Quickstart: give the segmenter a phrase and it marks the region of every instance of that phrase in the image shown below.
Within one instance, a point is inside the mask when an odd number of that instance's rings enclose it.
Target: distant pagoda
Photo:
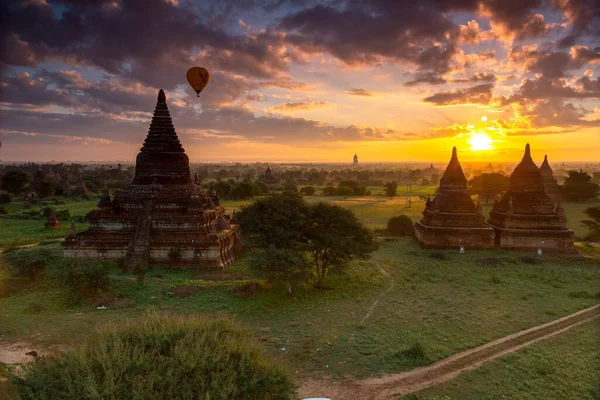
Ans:
[[[73,192],[73,195],[80,196],[89,196],[93,193],[86,187],[84,180],[80,178],[76,187]]]
[[[523,158],[513,172],[510,178],[510,187],[500,201],[495,202],[488,221],[495,231],[495,245],[503,248],[520,249],[539,249],[569,251],[573,251],[573,232],[567,228],[564,211],[559,202],[556,207],[545,191],[544,179],[540,170],[532,160],[529,143],[527,144]]]
[[[428,198],[423,215],[423,219],[415,224],[415,237],[423,248],[458,248],[462,247],[471,248],[488,248],[494,246],[494,231],[486,224],[480,205],[474,203],[467,191],[467,181],[458,159],[456,147],[452,151],[452,157],[440,181],[438,192],[433,201]]]
[[[548,162],[547,156],[546,154],[544,160],[540,168],[540,172],[543,178],[544,188],[547,195],[554,201],[558,201],[561,197],[560,192],[560,188],[556,180],[553,175],[553,171]]]
[[[353,157],[353,164],[354,166],[358,166],[359,163],[357,154],[356,153]]]
[[[136,159],[135,177],[130,185],[117,193],[112,201],[106,187],[97,208],[89,217],[90,227],[88,231],[69,235],[64,242],[64,255],[68,258],[97,258],[122,259],[127,269],[138,263],[167,263],[182,264],[191,268],[214,267],[226,267],[234,261],[234,247],[240,240],[237,228],[224,217],[224,209],[219,204],[215,192],[206,196],[192,181],[188,158],[176,134],[167,105],[165,93],[160,89],[157,103],[147,137]]]
[[[55,210],[50,210],[47,221],[43,226],[47,229],[57,229],[62,227],[54,211]]]

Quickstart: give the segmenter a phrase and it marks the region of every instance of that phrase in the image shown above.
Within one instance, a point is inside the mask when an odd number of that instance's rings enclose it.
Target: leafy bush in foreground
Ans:
[[[249,331],[241,328],[229,319],[208,319],[195,316],[169,316],[162,314],[151,314],[144,318],[112,323],[103,326],[85,343],[68,353],[64,353],[58,357],[34,362],[25,367],[23,378],[11,377],[23,400],[38,399],[207,399],[213,400],[222,399],[294,399],[295,388],[283,368],[264,357],[262,349],[252,341]]]

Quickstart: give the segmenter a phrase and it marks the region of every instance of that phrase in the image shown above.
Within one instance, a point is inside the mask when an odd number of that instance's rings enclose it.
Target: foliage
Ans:
[[[6,193],[2,193],[1,195],[0,193],[0,204],[7,204],[11,202],[12,200],[12,198],[10,194]]]
[[[298,250],[293,250],[272,248],[268,248],[250,254],[248,258],[249,266],[250,271],[275,283],[282,284],[285,288],[288,294],[292,295],[292,290],[294,286],[305,281],[309,278],[310,265],[303,252]]]
[[[577,201],[584,201],[592,199],[599,195],[600,185],[592,182],[592,178],[587,172],[573,170],[569,172],[564,184],[561,188],[567,199]]]
[[[300,192],[302,195],[311,196],[315,194],[315,190],[314,187],[310,186],[308,186],[300,189]]]
[[[261,194],[260,188],[255,183],[245,182],[241,182],[236,184],[231,191],[229,198],[239,200],[252,198]]]
[[[255,183],[256,184],[260,190],[260,194],[264,195],[268,195],[270,192],[270,187],[266,183],[259,181]]]
[[[41,213],[44,218],[48,218],[50,211],[54,211],[56,216],[59,221],[62,221],[69,220],[71,217],[69,209],[57,210],[59,211],[56,210],[52,207],[47,206],[47,207],[42,208]]]
[[[144,280],[145,275],[148,271],[150,266],[146,263],[138,262],[140,263],[136,263],[133,267],[133,271],[132,272],[136,275],[138,282],[143,282]]]
[[[7,253],[4,255],[8,265],[9,272],[14,276],[28,276],[32,281],[37,276],[44,272],[47,266],[52,263],[60,260],[60,254],[50,248],[42,247],[37,248],[24,249]]]
[[[396,182],[389,182],[384,185],[385,191],[386,196],[392,198],[396,196],[397,192],[397,186]]]
[[[339,206],[322,203],[318,203],[310,207],[310,220],[306,231],[307,243],[316,271],[316,280],[317,286],[322,286],[326,277],[331,270],[336,270],[340,271],[348,267],[349,261],[355,258],[367,258],[377,247],[372,234],[358,222],[354,213]]]
[[[282,249],[294,249],[299,247],[304,240],[304,234],[309,212],[308,207],[302,198],[283,195],[279,195],[267,198],[260,199],[248,206],[244,207],[236,215],[246,242],[252,247],[265,249],[271,247]]]
[[[331,186],[328,186],[323,188],[323,194],[327,196],[334,196],[337,194],[337,190],[335,187]]]
[[[469,180],[470,191],[472,194],[476,194],[481,198],[485,200],[486,204],[488,204],[489,200],[493,200],[498,196],[508,190],[510,182],[509,177],[508,177],[501,173],[485,173]]]
[[[207,319],[196,316],[168,316],[164,314],[151,314],[143,318],[104,325],[86,342],[72,351],[51,359],[32,363],[26,366],[23,378],[12,377],[23,399],[94,399],[98,398],[121,399],[256,399],[273,400],[294,399],[295,388],[284,369],[265,357],[262,350],[251,338],[250,332],[228,319]]]
[[[43,198],[46,197],[54,197],[56,193],[55,188],[56,190],[55,184],[52,182],[41,182],[40,181],[38,191],[39,189],[39,196]]]
[[[587,227],[589,231],[584,240],[591,241],[600,241],[600,207],[590,207],[583,212],[591,219],[587,220],[581,221],[583,225]]]
[[[232,190],[232,186],[229,182],[221,180],[220,180],[216,182],[215,187],[216,193],[218,197],[223,199],[228,197]]]
[[[15,195],[21,194],[27,185],[31,182],[32,178],[30,174],[24,171],[18,170],[9,170],[3,174],[1,181],[2,185],[2,189],[7,191],[12,194]]]
[[[286,184],[285,186],[284,184],[283,191],[286,192],[293,192],[298,193],[298,189],[296,185],[292,184]]]
[[[391,233],[395,235],[402,236],[412,236],[414,233],[414,226],[412,221],[407,215],[403,215],[393,217],[388,221],[387,226],[387,230]]]
[[[109,272],[116,266],[113,262],[102,260],[64,260],[63,262],[54,264],[54,268],[50,272],[51,277],[55,279],[60,286],[68,291],[67,294],[88,295],[93,295],[101,289],[106,289],[110,283]],[[71,298],[77,299],[79,297],[75,296]]]
[[[336,191],[336,194],[339,196],[350,196],[354,195],[354,190],[350,187],[343,186],[339,186]]]

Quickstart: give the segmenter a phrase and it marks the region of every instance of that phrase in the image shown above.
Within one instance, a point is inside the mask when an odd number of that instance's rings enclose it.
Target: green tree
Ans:
[[[583,212],[591,219],[582,221],[582,224],[587,227],[589,231],[585,238],[586,241],[600,241],[600,207],[590,207]]]
[[[299,249],[305,240],[304,235],[309,213],[308,206],[301,197],[281,195],[260,199],[248,206],[243,207],[236,215],[246,242],[251,247],[265,249],[271,247],[282,249]]]
[[[272,247],[267,249],[251,253],[249,257],[249,267],[250,271],[275,283],[283,285],[288,294],[291,295],[293,287],[298,284],[306,281],[309,277],[310,265],[304,253],[298,250],[280,249]]]
[[[300,189],[300,193],[303,195],[311,196],[315,194],[315,190],[314,187],[310,186],[308,186]]]
[[[50,248],[39,246],[34,248],[12,251],[4,254],[7,262],[8,271],[15,276],[27,276],[33,281],[36,277],[40,275],[45,271],[46,267],[52,263],[56,262],[61,258],[56,251]]]
[[[488,204],[490,199],[491,201],[508,190],[510,183],[509,177],[508,177],[501,173],[484,173],[473,178],[468,182],[470,187],[470,193],[476,194],[481,198],[485,199],[486,204]]]
[[[396,216],[391,218],[387,223],[387,230],[391,233],[395,235],[404,236],[412,236],[414,232],[414,225],[412,221],[408,216],[404,215],[399,215],[401,216]]]
[[[259,188],[260,190],[260,194],[258,195],[268,195],[270,192],[270,188],[266,183],[258,181],[256,184]]]
[[[260,195],[260,189],[256,184],[248,182],[240,182],[233,188],[230,194],[230,198],[238,200],[245,199],[249,199],[254,197]]]
[[[352,212],[339,206],[323,203],[319,203],[310,207],[310,220],[306,234],[308,248],[316,270],[316,286],[322,286],[327,276],[331,270],[342,270],[348,266],[349,261],[355,258],[366,258],[377,247],[372,234],[363,226],[359,222]]]
[[[12,198],[10,194],[6,193],[2,193],[1,195],[0,193],[0,204],[7,204],[11,202],[12,200]]]
[[[396,196],[397,192],[397,186],[396,182],[389,182],[384,185],[386,196],[392,198]]]
[[[2,177],[1,181],[3,189],[14,195],[20,194],[30,182],[31,182],[32,178],[30,174],[26,172],[18,170],[8,170]]]
[[[229,182],[221,180],[220,180],[216,182],[215,187],[216,193],[219,198],[224,199],[228,197],[232,190],[232,186]]]
[[[586,201],[595,198],[598,194],[600,190],[600,185],[592,182],[592,177],[587,173],[581,170],[578,172],[574,170],[568,172],[568,176],[565,180],[562,190],[567,199],[577,201]]]

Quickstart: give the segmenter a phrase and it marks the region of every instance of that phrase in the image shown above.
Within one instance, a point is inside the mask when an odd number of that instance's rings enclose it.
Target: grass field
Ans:
[[[447,260],[432,259],[429,251],[422,250],[409,238],[384,244],[369,261],[354,261],[348,274],[335,276],[329,281],[332,290],[318,290],[311,287],[300,288],[292,299],[280,291],[269,289],[247,298],[235,296],[232,289],[250,278],[242,259],[227,272],[229,280],[214,280],[210,274],[188,271],[154,270],[142,284],[135,282],[132,276],[113,272],[111,289],[101,301],[109,303],[109,310],[95,310],[98,302],[72,309],[65,309],[61,292],[48,281],[30,283],[4,279],[0,281],[4,285],[23,285],[21,289],[0,301],[0,336],[3,340],[33,343],[43,347],[67,344],[85,336],[96,323],[123,317],[140,315],[150,308],[177,313],[228,313],[249,326],[270,353],[285,360],[300,374],[330,374],[335,377],[346,376],[363,377],[411,369],[517,331],[549,321],[595,304],[600,283],[598,260],[574,256],[542,256],[538,265],[524,262],[521,253],[494,251],[471,251],[466,254],[446,250]],[[169,295],[170,289],[180,284],[198,287],[198,292],[186,298]],[[424,350],[424,355],[415,358],[410,349],[418,343]],[[376,299],[378,304],[369,312]]]
[[[533,345],[518,352],[509,354],[476,370],[465,372],[455,379],[440,385],[403,398],[403,400],[413,400],[447,396],[454,400],[462,399],[477,400],[500,399],[531,400],[545,399],[562,400],[592,400],[600,398],[600,383],[598,379],[600,368],[600,348],[598,344],[600,321],[596,320],[591,323],[573,329],[561,335]]]

